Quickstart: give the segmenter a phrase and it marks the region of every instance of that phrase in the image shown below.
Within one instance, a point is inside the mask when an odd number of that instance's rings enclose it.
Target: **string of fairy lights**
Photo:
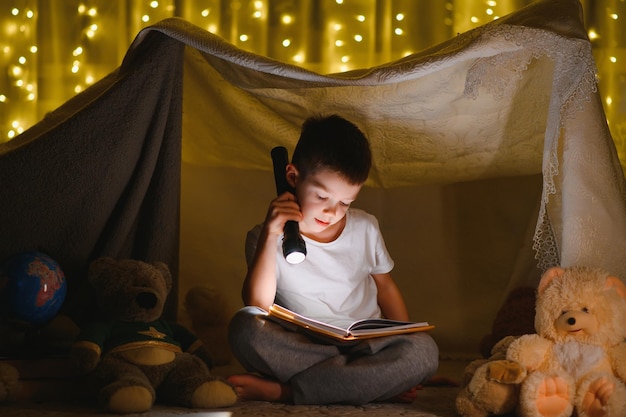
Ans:
[[[525,6],[532,0],[118,0],[71,0],[60,2],[44,0],[7,0],[0,7],[0,66],[3,75],[0,79],[0,142],[10,140],[41,119],[45,113],[55,108],[116,68],[134,37],[142,28],[172,16],[178,16],[222,37],[241,48],[322,73],[341,72],[384,63],[426,48]],[[581,0],[598,68],[598,76],[606,113],[622,162],[626,160],[626,27],[620,20],[626,15],[626,0]]]

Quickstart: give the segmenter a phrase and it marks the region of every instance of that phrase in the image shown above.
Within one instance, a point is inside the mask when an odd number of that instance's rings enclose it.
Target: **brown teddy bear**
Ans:
[[[528,372],[521,384],[518,412],[522,417],[569,417],[575,412],[578,417],[622,417],[626,416],[626,330],[626,287],[619,279],[602,271],[581,267],[562,268],[554,267],[544,273],[538,286],[535,320],[536,334],[523,335],[511,343],[507,351],[507,359],[519,364]]]
[[[486,417],[492,415],[503,415],[513,412],[518,404],[519,394],[519,385],[526,375],[526,371],[518,363],[506,360],[506,353],[509,346],[518,337],[512,336],[507,336],[494,345],[490,357],[486,359],[473,360],[465,369],[461,385],[462,389],[458,393],[455,404],[457,413],[464,417]]]
[[[90,266],[88,278],[95,290],[99,309],[107,319],[83,327],[78,338],[72,347],[71,356],[79,371],[87,373],[100,406],[109,411],[119,413],[135,413],[149,411],[157,399],[165,403],[193,408],[212,408],[233,405],[237,398],[233,388],[221,378],[210,375],[208,366],[202,358],[203,344],[181,326],[169,323],[161,318],[164,305],[172,285],[172,279],[168,266],[159,262],[150,264],[135,260],[116,260],[105,257],[93,261]]]

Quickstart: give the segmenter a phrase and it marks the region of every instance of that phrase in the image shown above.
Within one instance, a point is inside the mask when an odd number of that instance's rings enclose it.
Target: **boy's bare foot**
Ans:
[[[409,404],[415,401],[418,394],[418,390],[422,389],[421,385],[417,386],[409,390],[387,400],[387,402],[396,403],[402,403]]]
[[[424,386],[445,386],[456,387],[460,386],[460,383],[454,379],[444,376],[435,375],[428,380],[424,382]]]
[[[231,376],[227,378],[228,382],[233,386],[239,399],[243,401],[256,401],[287,402],[292,401],[292,391],[290,386],[279,382],[275,380],[268,379],[254,374],[240,374]]]

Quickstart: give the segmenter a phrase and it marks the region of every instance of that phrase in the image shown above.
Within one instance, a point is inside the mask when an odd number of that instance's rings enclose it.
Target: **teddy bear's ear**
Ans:
[[[621,298],[626,298],[626,287],[622,281],[618,278],[614,276],[610,276],[606,278],[605,289],[614,289],[618,293]]]
[[[565,270],[560,267],[552,267],[545,271],[538,285],[538,294],[542,294],[550,282],[551,282],[556,278],[564,274]]]
[[[156,262],[152,263],[152,266],[156,268],[163,276],[165,280],[168,292],[171,289],[172,285],[172,278],[171,273],[166,263],[156,261],[158,262]]]
[[[114,265],[117,263],[113,258],[107,257],[100,257],[90,263],[89,272],[88,276],[89,280],[93,285],[97,282],[103,271],[108,270]]]

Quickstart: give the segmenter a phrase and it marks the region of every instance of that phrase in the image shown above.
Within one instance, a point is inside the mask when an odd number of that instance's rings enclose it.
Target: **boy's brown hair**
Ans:
[[[369,143],[362,131],[356,125],[337,115],[323,117],[319,116],[309,118],[303,123],[300,137],[293,154],[292,161],[303,178],[315,173],[321,169],[326,169],[336,172],[352,184],[363,184],[368,178],[372,158]]]

